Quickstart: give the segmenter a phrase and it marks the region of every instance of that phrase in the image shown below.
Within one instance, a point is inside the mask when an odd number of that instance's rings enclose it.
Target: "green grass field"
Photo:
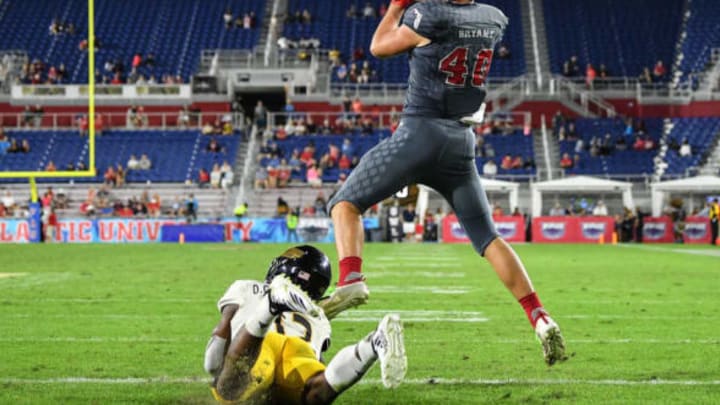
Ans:
[[[720,290],[720,248],[675,246],[517,245],[545,305],[564,330],[571,360],[548,369],[523,311],[496,278],[490,267],[467,246],[374,244],[366,247],[365,270],[371,290],[370,303],[333,321],[333,343],[329,355],[366,335],[386,312],[398,311],[405,322],[409,369],[405,384],[392,392],[381,387],[378,368],[372,368],[364,381],[339,397],[338,404],[621,403],[672,403],[701,404],[720,403],[720,316],[717,297]],[[286,247],[277,245],[75,245],[23,246],[0,245],[0,404],[212,403],[202,366],[205,343],[217,319],[215,302],[234,279],[262,279],[270,260]],[[334,247],[327,245],[325,249],[335,262]]]

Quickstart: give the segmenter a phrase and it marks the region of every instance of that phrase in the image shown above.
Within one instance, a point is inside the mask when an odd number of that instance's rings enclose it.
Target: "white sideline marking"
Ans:
[[[519,378],[497,379],[461,379],[428,377],[422,378],[405,379],[401,384],[408,385],[475,385],[479,386],[496,385],[607,385],[615,386],[664,385],[708,386],[720,385],[720,380],[670,380],[660,379],[638,380],[614,379],[529,379]],[[136,385],[165,384],[209,384],[211,379],[203,377],[175,377],[161,376],[159,377],[137,378],[130,377],[124,378],[63,377],[39,379],[13,378],[0,378],[0,384],[113,384]],[[363,379],[358,383],[364,385],[381,385],[381,379]]]
[[[676,253],[692,255],[696,255],[712,257],[716,257],[720,258],[720,249],[716,250],[692,249],[687,249],[665,248],[657,246],[653,246],[632,244],[618,244],[617,246],[628,248],[633,248],[645,250],[656,251],[668,253]]]

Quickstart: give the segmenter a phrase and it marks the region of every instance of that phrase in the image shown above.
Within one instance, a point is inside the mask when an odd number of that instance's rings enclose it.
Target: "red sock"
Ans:
[[[537,321],[542,318],[544,321],[548,314],[544,309],[536,293],[534,292],[520,299],[519,302],[523,307],[530,322],[534,329],[535,328]]]
[[[339,263],[339,270],[340,272],[338,280],[338,286],[340,286],[363,280],[364,278],[361,271],[362,261],[360,257],[353,256],[349,256],[342,259]]]

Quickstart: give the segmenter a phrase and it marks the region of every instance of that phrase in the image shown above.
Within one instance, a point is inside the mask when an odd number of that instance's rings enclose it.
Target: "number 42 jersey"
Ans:
[[[485,97],[484,83],[489,72],[495,47],[502,37],[508,22],[507,17],[498,9],[489,5],[472,3],[466,4],[459,4],[443,0],[429,0],[411,5],[403,15],[402,24],[431,41],[428,45],[414,48],[410,55],[410,74],[403,115],[435,118],[458,119],[464,116],[471,115],[479,109]]]
[[[321,308],[316,316],[291,312],[283,313],[277,317],[270,330],[289,336],[296,336],[308,342],[312,347],[319,360],[322,353],[329,347],[331,330],[330,324]],[[226,305],[234,304],[238,305],[238,309],[231,321],[232,339],[234,339],[241,328],[245,323],[255,312],[260,305],[268,305],[262,299],[267,287],[264,283],[248,280],[238,280],[232,284],[218,302],[217,306],[220,313]]]

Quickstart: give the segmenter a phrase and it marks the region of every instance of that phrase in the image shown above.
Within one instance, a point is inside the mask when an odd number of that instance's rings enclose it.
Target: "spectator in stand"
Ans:
[[[600,64],[598,71],[598,77],[601,79],[607,79],[609,76],[609,72],[605,64]]]
[[[653,79],[649,68],[645,67],[639,78],[640,83],[648,85],[653,83]]]
[[[358,80],[360,73],[358,70],[357,65],[356,63],[351,63],[349,71],[347,75],[347,82],[352,83],[358,83]]]
[[[365,52],[363,48],[361,47],[356,47],[354,51],[353,50],[352,59],[354,61],[360,61],[365,60]]]
[[[315,153],[315,149],[314,144],[310,143],[304,148],[299,158],[301,162],[305,164],[306,167],[316,164],[316,161],[314,157]]]
[[[486,177],[493,178],[497,175],[497,171],[498,169],[496,164],[494,160],[492,159],[488,159],[483,166],[482,171],[483,175]]]
[[[370,2],[366,2],[362,13],[364,18],[375,18],[376,16],[376,11],[372,4]]]
[[[255,174],[255,188],[258,189],[264,188],[268,188],[268,172],[266,168],[262,165],[258,165]]]
[[[501,168],[505,170],[508,170],[512,168],[513,160],[512,156],[510,154],[506,154],[503,158],[501,162]]]
[[[654,140],[648,135],[645,135],[644,138],[644,142],[645,150],[648,151],[655,149],[656,145]]]
[[[313,19],[311,14],[308,9],[304,9],[302,12],[301,17],[301,22],[304,24],[311,24]]]
[[[351,108],[354,114],[359,117],[363,112],[364,106],[362,102],[359,97],[357,97],[353,100]]]
[[[614,147],[614,144],[611,133],[606,133],[605,136],[601,142],[600,140],[600,155],[606,156],[610,155],[613,151]]]
[[[500,44],[500,45],[498,49],[498,53],[497,54],[499,59],[510,59],[512,55],[509,46],[505,43]]]
[[[180,110],[178,114],[177,123],[178,127],[183,128],[187,128],[190,124],[191,118],[190,111],[188,105],[184,105],[182,109]]]
[[[132,155],[131,155],[127,162],[126,166],[128,170],[136,170],[140,169],[140,163],[139,161],[134,154]]]
[[[682,143],[679,149],[679,155],[682,157],[689,157],[692,155],[691,146],[687,138],[684,138]]]
[[[351,18],[353,19],[357,17],[358,15],[357,9],[354,2],[350,4],[350,6],[346,12],[346,16],[347,18]]]
[[[136,53],[133,57],[131,64],[131,65],[133,69],[137,69],[142,66],[143,63],[142,56],[140,53]]]
[[[349,170],[352,166],[353,163],[351,158],[347,155],[346,154],[342,154],[338,162],[338,169],[343,170]]]
[[[185,215],[188,223],[192,222],[197,220],[197,215],[199,208],[198,202],[193,193],[191,193],[185,201]]]
[[[594,87],[594,82],[597,76],[597,73],[595,69],[592,64],[587,64],[585,77],[586,83],[587,88],[592,90]]]
[[[4,195],[0,201],[3,207],[4,205],[5,213],[8,215],[12,215],[13,211],[17,208],[16,206],[16,202],[10,190],[6,190]]]
[[[642,151],[646,149],[645,142],[643,138],[639,135],[636,135],[634,144],[633,145],[633,149],[637,151]]]
[[[348,69],[346,64],[342,63],[335,69],[336,80],[340,82],[345,82],[348,78]]]
[[[139,169],[142,170],[147,170],[151,169],[152,165],[152,162],[147,155],[148,154],[142,154],[139,163]]]
[[[519,155],[517,155],[513,158],[511,166],[512,169],[519,169],[523,168],[524,164],[523,158]]]
[[[9,153],[21,153],[21,149],[19,145],[17,143],[16,139],[12,138],[11,137],[9,146],[6,152]]]
[[[226,29],[228,30],[232,28],[233,19],[233,15],[231,10],[227,8],[223,15],[223,19]]]
[[[211,187],[216,189],[220,188],[220,184],[222,176],[222,172],[221,172],[219,164],[215,163],[210,174],[210,183]]]
[[[203,188],[207,187],[210,182],[210,175],[205,168],[200,168],[198,174],[198,180],[197,180],[199,188]]]
[[[267,112],[268,112],[263,103],[262,100],[258,100],[258,101],[254,110],[254,121],[256,126],[260,129],[264,129],[267,125]]]
[[[655,65],[653,69],[653,77],[654,81],[663,81],[667,72],[665,67],[662,61],[658,60]]]
[[[242,28],[247,30],[252,28],[252,21],[251,17],[249,13],[245,13],[242,18]]]
[[[575,154],[573,158],[573,164],[575,169],[580,169],[582,168],[582,164],[581,159],[579,154]]]
[[[22,140],[21,145],[19,148],[19,152],[22,153],[29,153],[31,150],[29,142],[27,139],[23,139],[25,140]]]
[[[327,201],[322,191],[318,192],[318,193],[314,202],[314,209],[317,216],[326,216]]]
[[[576,141],[579,137],[579,135],[577,131],[576,126],[574,122],[570,121],[567,126],[566,139],[570,141]]]
[[[561,160],[560,161],[560,167],[564,169],[571,169],[574,167],[574,163],[568,153],[564,153]]]
[[[315,164],[311,164],[308,168],[306,172],[306,181],[311,187],[318,188],[322,187],[322,174],[321,170],[317,168]]]
[[[277,188],[278,184],[279,170],[279,166],[280,166],[278,158],[272,158],[271,161],[274,160],[272,164],[268,164],[266,168],[268,177],[267,182],[267,186],[269,189],[273,189]]]
[[[219,144],[215,138],[212,138],[208,144],[206,148],[207,151],[213,153],[220,153],[224,150],[223,149],[220,144]]]
[[[282,159],[277,169],[277,188],[286,188],[291,179],[292,170],[285,159]]]
[[[606,206],[602,200],[599,200],[593,209],[592,214],[594,216],[608,216],[608,211]]]
[[[104,184],[110,186],[114,186],[116,183],[117,179],[117,175],[114,167],[112,166],[108,166],[105,172],[103,177],[104,179]]]
[[[551,216],[563,216],[567,215],[567,211],[563,208],[562,207],[558,201],[556,201],[553,207],[549,212],[550,217]]]
[[[616,149],[619,151],[623,151],[627,149],[627,144],[624,136],[619,136],[616,141],[615,145],[615,149]]]
[[[125,185],[126,179],[126,171],[121,164],[117,164],[116,169],[116,187],[122,187]]]

